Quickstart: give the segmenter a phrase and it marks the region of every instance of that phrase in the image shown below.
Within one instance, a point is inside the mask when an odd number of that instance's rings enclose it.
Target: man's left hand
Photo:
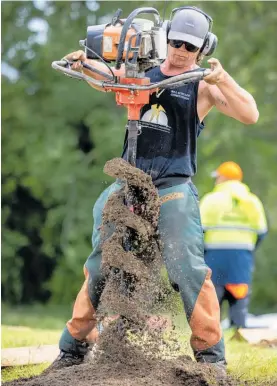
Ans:
[[[227,73],[226,72],[223,68],[221,64],[218,59],[212,58],[208,60],[208,62],[211,66],[211,70],[212,70],[210,74],[204,77],[204,81],[205,81],[209,84],[214,85],[225,81]]]

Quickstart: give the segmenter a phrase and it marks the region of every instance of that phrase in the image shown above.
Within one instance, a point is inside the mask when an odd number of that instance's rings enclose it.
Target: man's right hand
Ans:
[[[76,71],[82,72],[82,66],[83,68],[81,61],[83,62],[86,61],[86,56],[84,51],[80,50],[73,52],[65,56],[64,59],[66,59],[69,61],[74,61],[74,62],[71,66],[72,69]]]
[[[87,68],[83,68],[82,62],[88,64],[97,70],[107,73],[111,73],[105,64],[99,61],[100,60],[90,59],[86,58],[85,51],[79,50],[68,54],[63,58],[72,63],[71,65],[71,69],[77,71],[81,72],[90,77],[96,80],[104,81],[108,79],[104,76],[99,74]],[[118,76],[123,76],[125,73],[125,68],[123,63],[120,70],[113,69],[114,74]],[[93,83],[88,81],[88,84],[92,87],[100,91],[106,91],[102,86],[97,86]]]

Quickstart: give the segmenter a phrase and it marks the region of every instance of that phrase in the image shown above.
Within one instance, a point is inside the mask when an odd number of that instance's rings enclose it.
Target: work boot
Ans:
[[[210,366],[215,369],[216,375],[216,380],[218,381],[223,380],[227,378],[227,369],[226,362],[225,360],[221,360],[213,363],[209,363]]]
[[[74,352],[66,352],[61,350],[59,355],[58,356],[54,361],[48,368],[44,370],[43,374],[47,374],[53,371],[62,369],[63,368],[81,364],[82,363],[83,363],[89,351],[89,347],[88,343],[83,342],[85,343],[82,343],[82,347],[81,354],[79,351],[78,353]]]
[[[224,339],[222,338],[217,344],[204,350],[194,351],[194,355],[197,362],[207,366],[209,364],[210,368],[214,368],[217,380],[224,379],[227,377],[227,373],[226,369],[227,361],[226,363],[224,352],[225,352],[224,347]]]

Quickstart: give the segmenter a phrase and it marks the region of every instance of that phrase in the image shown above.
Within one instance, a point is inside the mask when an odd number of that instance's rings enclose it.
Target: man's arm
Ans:
[[[208,61],[211,65],[212,73],[204,78],[206,85],[202,81],[202,86],[199,91],[201,96],[202,101],[199,101],[198,110],[199,118],[202,119],[206,116],[210,109],[214,106],[222,113],[235,119],[245,124],[252,124],[257,122],[259,115],[256,103],[252,95],[238,85],[235,81],[222,67],[220,63],[217,59],[212,58]]]
[[[75,61],[71,66],[72,69],[76,71],[82,72],[87,75],[97,80],[107,80],[104,76],[100,75],[82,67],[81,61],[90,65],[96,69],[108,74],[112,74],[111,73],[105,64],[99,61],[90,59],[87,59],[85,54],[82,50],[78,50],[80,51],[73,52],[65,56],[65,60],[66,59],[70,61],[73,60]],[[117,70],[113,68],[112,69],[113,71],[116,76],[120,76],[124,74],[124,66],[122,65],[120,69],[121,70]],[[100,91],[106,91],[101,87],[96,86],[92,83],[88,82],[89,85],[94,88]]]
[[[259,234],[258,233],[256,242],[255,247],[255,251],[257,248],[266,236],[268,232],[266,232],[262,234]]]

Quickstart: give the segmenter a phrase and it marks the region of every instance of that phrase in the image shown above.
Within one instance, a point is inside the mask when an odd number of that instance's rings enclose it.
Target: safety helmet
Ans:
[[[223,176],[231,180],[237,180],[241,181],[243,177],[243,172],[240,166],[236,163],[232,161],[228,161],[223,163],[213,172],[212,172],[211,176],[217,178],[215,177]]]

